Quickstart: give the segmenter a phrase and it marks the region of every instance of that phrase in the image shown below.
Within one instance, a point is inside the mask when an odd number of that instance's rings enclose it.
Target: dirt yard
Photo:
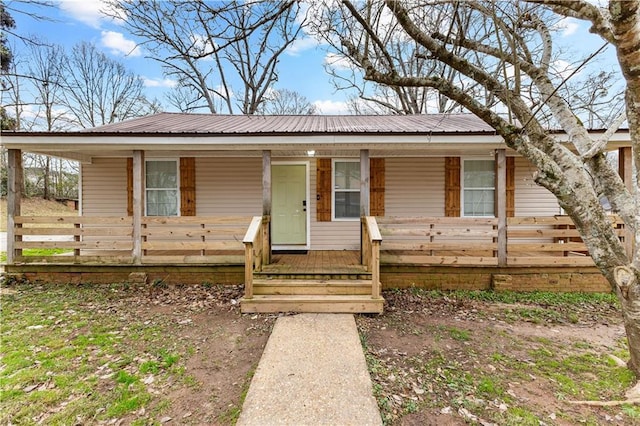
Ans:
[[[379,317],[358,316],[357,320],[364,344],[377,398],[386,424],[418,425],[509,424],[515,425],[640,424],[640,407],[627,404],[602,407],[576,402],[585,400],[602,402],[624,399],[624,393],[633,383],[634,378],[621,361],[628,358],[624,328],[615,302],[578,297],[545,295],[532,302],[526,295],[511,294],[522,301],[509,303],[475,300],[468,294],[452,293],[448,294],[407,290],[386,292],[387,303],[385,314]],[[483,298],[492,293],[476,293]]]
[[[2,337],[0,378],[2,383],[4,414],[0,414],[1,424],[159,424],[234,424],[252,376],[277,315],[241,315],[239,309],[240,287],[203,286],[165,287],[160,284],[146,287],[116,286],[57,286],[46,288],[37,285],[13,283],[2,287]],[[384,293],[387,302],[383,316],[356,316],[374,385],[374,390],[386,424],[401,425],[516,424],[546,425],[585,424],[640,424],[640,408],[630,405],[602,407],[571,403],[575,400],[620,400],[634,378],[616,362],[627,357],[619,312],[611,300],[549,303],[479,301],[468,295],[403,290]]]

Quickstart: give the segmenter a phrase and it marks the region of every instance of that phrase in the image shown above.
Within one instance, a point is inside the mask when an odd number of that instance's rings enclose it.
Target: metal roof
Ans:
[[[363,116],[333,115],[227,115],[171,113],[165,112],[84,130],[80,133],[104,134],[189,134],[218,135],[265,135],[288,134],[396,134],[495,133],[491,127],[472,114],[389,115]]]

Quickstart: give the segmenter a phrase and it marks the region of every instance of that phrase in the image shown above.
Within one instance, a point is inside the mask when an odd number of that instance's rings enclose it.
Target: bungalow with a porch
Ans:
[[[382,312],[381,288],[413,286],[444,289],[487,289],[607,291],[609,287],[593,263],[582,240],[552,194],[533,182],[534,168],[504,144],[491,128],[471,114],[400,116],[238,116],[162,113],[74,133],[4,132],[2,142],[8,149],[9,174],[7,272],[41,280],[108,282],[137,279],[145,282],[198,283],[244,283],[243,312],[295,311]],[[21,216],[22,152],[47,154],[81,162],[79,216],[70,217]],[[619,152],[620,173],[630,183],[631,163],[629,133],[616,132],[608,147]],[[28,248],[68,248],[66,255],[29,256]],[[612,214],[612,224],[625,239],[625,230]]]

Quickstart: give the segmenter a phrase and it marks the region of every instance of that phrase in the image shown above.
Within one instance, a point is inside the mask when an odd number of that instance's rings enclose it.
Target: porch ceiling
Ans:
[[[372,157],[454,156],[459,155],[489,155],[496,149],[506,147],[501,138],[492,131],[472,131],[373,133],[364,133],[360,130],[352,133],[311,133],[305,132],[245,134],[229,133],[118,133],[91,130],[82,132],[52,133],[30,132],[3,132],[1,143],[6,147],[34,153],[45,154],[89,163],[95,157],[131,157],[134,150],[144,150],[147,156],[198,156],[259,157],[264,150],[270,150],[273,156],[293,158],[308,157],[311,150],[314,157],[358,157],[361,149],[368,149]],[[629,131],[615,133],[609,143],[609,150],[630,145]],[[554,135],[559,141],[569,142],[567,134],[558,133]],[[595,137],[602,132],[593,132]]]
[[[359,158],[361,149],[368,149],[371,157],[387,158],[398,157],[432,157],[472,155],[492,155],[495,149],[504,148],[502,144],[496,144],[482,147],[465,145],[431,146],[427,149],[423,147],[395,147],[391,149],[380,149],[363,146],[347,148],[336,148],[318,147],[310,145],[305,149],[294,149],[271,147],[267,146],[241,150],[183,149],[185,150],[144,148],[146,158],[163,157],[228,157],[261,158],[263,150],[270,150],[273,158],[325,158],[329,157],[350,158]],[[72,150],[49,149],[38,147],[21,146],[20,149],[26,152],[41,154],[78,161],[84,163],[91,163],[94,158],[107,157],[132,157],[134,150],[125,148],[121,149],[108,148],[78,151]],[[509,148],[507,151],[513,153]]]

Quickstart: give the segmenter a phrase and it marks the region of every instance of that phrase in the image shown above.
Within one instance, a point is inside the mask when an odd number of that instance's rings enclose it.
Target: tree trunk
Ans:
[[[625,328],[627,336],[630,355],[628,366],[636,375],[640,379],[640,272],[634,268],[625,266],[615,268],[612,278],[608,277],[610,281],[615,282],[616,286],[616,291],[622,307]]]

